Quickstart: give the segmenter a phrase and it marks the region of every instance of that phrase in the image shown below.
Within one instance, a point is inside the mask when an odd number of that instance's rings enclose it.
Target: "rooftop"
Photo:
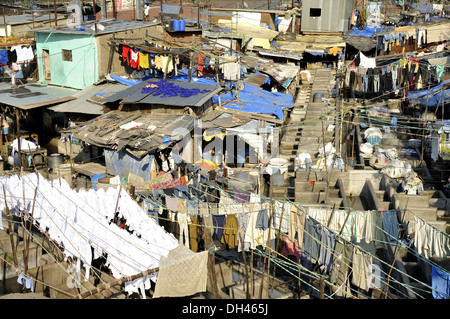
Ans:
[[[75,99],[74,95],[78,90],[68,88],[49,85],[43,87],[34,81],[28,81],[25,87],[12,88],[10,80],[9,82],[0,82],[0,100],[2,104],[20,108],[26,110],[35,108],[64,102]]]
[[[97,21],[97,32],[95,32],[94,21],[89,21],[84,23],[79,26],[71,26],[65,25],[54,27],[47,27],[37,28],[32,31],[36,32],[55,33],[80,34],[93,35],[93,34],[100,35],[124,31],[147,27],[153,26],[159,24],[152,22],[137,21],[131,20],[122,20],[111,18],[107,19]]]

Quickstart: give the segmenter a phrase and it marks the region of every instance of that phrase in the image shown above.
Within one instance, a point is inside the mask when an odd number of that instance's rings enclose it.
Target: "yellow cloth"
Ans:
[[[221,241],[222,243],[227,244],[230,249],[236,248],[238,244],[238,231],[239,233],[238,221],[235,214],[232,215],[227,215],[226,217],[224,229]]]
[[[336,56],[338,53],[340,56],[342,49],[338,47],[334,47],[330,49],[328,53],[334,55],[332,56]]]
[[[145,53],[139,52],[139,64],[140,68],[148,69],[149,67],[149,54]]]

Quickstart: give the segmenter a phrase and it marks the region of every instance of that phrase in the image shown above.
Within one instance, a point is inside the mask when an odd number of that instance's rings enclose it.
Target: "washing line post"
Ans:
[[[278,234],[281,234],[281,226],[283,218],[285,204],[287,199],[286,197],[287,189],[286,187],[284,194],[284,198],[282,206],[281,214],[280,219],[278,230]],[[277,265],[276,263],[278,254],[275,254],[274,261],[273,279],[274,277],[275,279]],[[280,236],[277,236],[276,244],[275,246],[275,250],[279,249],[278,248]],[[269,288],[268,286],[269,290],[270,288],[271,277],[269,275]],[[273,285],[272,283],[272,288],[270,297],[272,297],[273,293]],[[270,268],[269,270],[269,274],[270,274]]]
[[[271,211],[269,219],[268,235],[264,257],[263,267],[262,271],[260,287],[259,295],[259,299],[262,299],[263,287],[267,258],[267,254],[268,256],[268,264],[267,266],[268,276],[270,279],[270,253],[271,255],[270,249],[270,245],[271,239],[270,241],[271,231],[271,226],[273,218],[273,202],[272,189],[271,187],[270,194],[270,203]]]
[[[77,295],[76,298],[79,299],[83,299],[93,295],[99,293],[104,290],[108,290],[112,287],[116,286],[129,281],[132,281],[138,278],[146,276],[159,271],[159,268],[155,268],[153,269],[147,270],[138,274],[131,276],[124,277],[117,279],[109,283],[103,283],[94,288],[83,293]]]
[[[3,184],[3,189],[5,204],[5,208],[8,222],[8,226],[10,238],[11,247],[13,255],[14,266],[17,268],[18,267],[18,263],[15,246],[14,243],[14,237],[12,223],[12,219],[7,202],[5,186]]]
[[[215,270],[215,257],[214,246],[210,230],[205,228],[204,233],[205,246],[208,247],[208,252],[207,271],[208,277],[210,281],[210,287],[213,299],[218,299],[219,297],[219,293],[217,284],[217,280]]]
[[[246,299],[251,299],[250,296],[249,286],[248,267],[244,248],[244,244],[241,231],[240,233],[239,231],[239,236],[241,244],[241,248],[243,259],[243,260],[245,267],[245,274],[246,292]]]
[[[19,115],[19,111],[17,107],[16,107],[15,111],[16,119],[17,141],[18,139],[18,163],[19,167],[22,167],[22,157],[21,153],[20,130]]]
[[[329,185],[328,175],[327,162],[327,158],[325,146],[325,134],[324,130],[323,115],[321,119],[322,129],[322,138],[323,150],[324,162],[326,173],[327,188]]]
[[[31,238],[31,233],[32,223],[34,211],[35,204],[37,192],[38,188],[36,187],[35,189],[32,207],[31,213],[29,219],[29,225],[26,242],[25,253],[26,251],[25,266],[25,274],[27,274],[28,268],[28,267],[29,247]],[[23,224],[26,226],[26,223]]]

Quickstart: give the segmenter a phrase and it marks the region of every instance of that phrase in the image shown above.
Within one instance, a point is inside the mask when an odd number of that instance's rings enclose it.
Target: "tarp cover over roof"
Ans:
[[[430,107],[434,107],[441,103],[447,103],[450,99],[450,80],[441,82],[439,85],[429,89],[418,90],[409,92],[407,97],[412,103],[416,104],[420,104],[427,105]]]
[[[239,101],[238,101],[234,90],[224,94],[220,94],[221,106],[227,108],[252,113],[274,114],[279,120],[284,118],[283,108],[291,108],[294,104],[293,96],[278,92],[271,92],[258,88],[243,83],[244,89],[238,91],[239,97]],[[218,96],[214,96],[212,103],[219,104],[219,100]]]
[[[78,127],[70,130],[74,137],[92,145],[100,147],[114,149],[118,151],[125,149],[133,155],[140,158],[147,154],[156,152],[171,146],[173,142],[177,142],[184,137],[176,130],[183,129],[190,131],[194,128],[194,117],[189,115],[167,114],[154,114],[142,113],[138,111],[134,112],[111,111],[84,123]]]

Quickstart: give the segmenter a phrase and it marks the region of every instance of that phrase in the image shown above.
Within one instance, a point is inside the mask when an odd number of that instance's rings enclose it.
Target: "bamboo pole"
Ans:
[[[245,273],[246,291],[246,299],[250,299],[249,283],[248,272],[248,265],[247,265],[245,253],[244,248],[244,244],[241,231],[240,233],[239,231],[239,235],[241,243],[241,248],[242,252],[243,260],[245,267]]]
[[[219,294],[216,277],[215,268],[215,260],[214,249],[209,248],[214,247],[212,239],[210,230],[205,228],[204,232],[205,246],[209,250],[208,255],[208,259],[207,263],[208,267],[208,276],[210,281],[212,297],[213,299],[217,299],[219,298]]]
[[[20,169],[22,166],[21,146],[20,137],[20,129],[19,116],[19,112],[18,108],[15,109],[16,121],[17,138],[18,142],[18,163]]]
[[[13,220],[12,219],[7,202],[5,186],[3,184],[3,190],[5,202],[5,208],[8,222],[8,226],[10,238],[10,240],[13,256],[14,265],[17,269],[18,266],[18,263],[16,251],[14,243],[14,237],[13,233],[14,233],[11,220]]]
[[[326,173],[327,188],[329,185],[328,175],[327,162],[327,157],[325,147],[325,134],[324,129],[323,116],[321,120],[322,126],[322,138],[323,150],[324,162]]]
[[[122,277],[113,281],[109,283],[103,283],[94,288],[83,293],[77,295],[76,298],[79,299],[83,299],[93,295],[101,292],[101,291],[110,289],[110,288],[121,284],[130,281],[132,281],[138,278],[147,276],[148,275],[159,271],[159,268],[155,268],[153,269],[147,270],[138,274],[132,276]]]
[[[266,244],[266,248],[264,256],[263,268],[262,271],[260,287],[259,295],[259,299],[262,299],[263,286],[265,274],[267,255],[269,255],[268,258],[268,264],[267,268],[269,276],[270,274],[270,253],[271,255],[270,248],[270,244],[271,226],[273,218],[273,201],[272,194],[270,194],[271,212],[269,219],[269,223],[268,236]]]
[[[34,211],[35,204],[37,192],[38,188],[36,186],[35,190],[32,207],[31,213],[29,219],[29,226],[27,236],[26,245],[25,252],[26,250],[25,269],[25,274],[27,274],[28,268],[29,247],[30,243],[31,235],[31,229]]]

